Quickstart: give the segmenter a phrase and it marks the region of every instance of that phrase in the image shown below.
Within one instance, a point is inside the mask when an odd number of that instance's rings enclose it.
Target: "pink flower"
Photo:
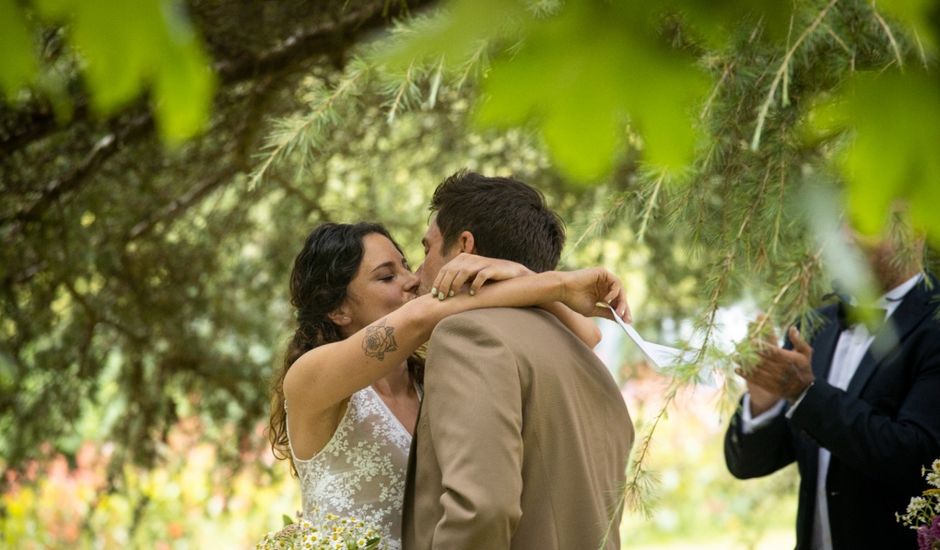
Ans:
[[[940,515],[933,517],[932,522],[928,525],[923,525],[917,529],[918,550],[936,550],[940,549]]]

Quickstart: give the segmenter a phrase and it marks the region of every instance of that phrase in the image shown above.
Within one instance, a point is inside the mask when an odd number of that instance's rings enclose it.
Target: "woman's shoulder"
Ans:
[[[286,399],[292,400],[296,403],[308,401],[313,401],[317,404],[321,404],[323,400],[315,399],[318,389],[324,389],[325,381],[321,375],[321,368],[327,365],[330,358],[325,348],[331,344],[327,344],[308,351],[295,360],[287,370],[282,381],[282,388]],[[338,402],[327,408],[335,408],[341,406],[342,402]]]

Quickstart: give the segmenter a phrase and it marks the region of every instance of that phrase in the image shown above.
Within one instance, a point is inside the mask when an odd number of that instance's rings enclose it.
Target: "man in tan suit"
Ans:
[[[620,505],[629,450],[633,440],[633,426],[617,385],[595,354],[548,312],[531,308],[492,308],[457,314],[439,323],[430,340],[423,401],[410,456],[403,517],[403,543],[405,550],[572,549],[619,548]],[[544,203],[541,193],[521,182],[504,178],[489,178],[470,172],[459,172],[439,185],[430,206],[435,213],[425,237],[426,259],[418,273],[427,292],[442,265],[463,251],[516,261],[537,272],[555,268],[565,239],[560,220]]]

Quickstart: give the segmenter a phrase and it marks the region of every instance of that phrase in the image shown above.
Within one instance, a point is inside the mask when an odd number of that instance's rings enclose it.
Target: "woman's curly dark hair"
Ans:
[[[297,328],[287,347],[283,365],[272,383],[272,405],[268,434],[274,455],[279,459],[291,459],[288,437],[283,383],[286,373],[294,362],[307,351],[322,345],[342,340],[343,336],[338,327],[330,321],[328,314],[338,308],[346,298],[348,285],[357,273],[364,254],[363,237],[376,233],[385,236],[401,251],[386,229],[380,224],[363,222],[354,224],[325,223],[317,227],[307,238],[301,251],[296,257],[290,279],[291,303],[296,312]],[[409,371],[414,379],[420,379],[420,360],[412,357],[409,361]]]

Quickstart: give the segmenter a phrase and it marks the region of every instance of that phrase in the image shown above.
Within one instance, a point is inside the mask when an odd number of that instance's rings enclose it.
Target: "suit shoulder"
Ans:
[[[514,336],[522,332],[527,333],[559,330],[567,331],[561,323],[551,314],[537,307],[521,308],[497,307],[472,310],[463,312],[449,316],[438,323],[431,335],[432,340],[451,334],[467,335],[468,333],[481,334],[488,334],[503,340],[502,336],[510,336],[505,340],[512,341]]]
[[[470,326],[478,325],[488,327],[505,323],[526,322],[531,323],[541,317],[542,310],[534,308],[493,307],[495,308],[485,308],[467,311],[448,316],[438,323],[437,327]]]
[[[489,332],[492,322],[491,320],[498,317],[496,310],[507,309],[509,308],[486,308],[475,310],[467,311],[448,316],[437,323],[431,334],[430,339],[432,342],[448,335],[456,334],[465,335],[469,332]]]
[[[821,306],[815,309],[816,313],[824,317],[829,318],[835,318],[838,312],[839,304],[837,303],[830,303]]]

